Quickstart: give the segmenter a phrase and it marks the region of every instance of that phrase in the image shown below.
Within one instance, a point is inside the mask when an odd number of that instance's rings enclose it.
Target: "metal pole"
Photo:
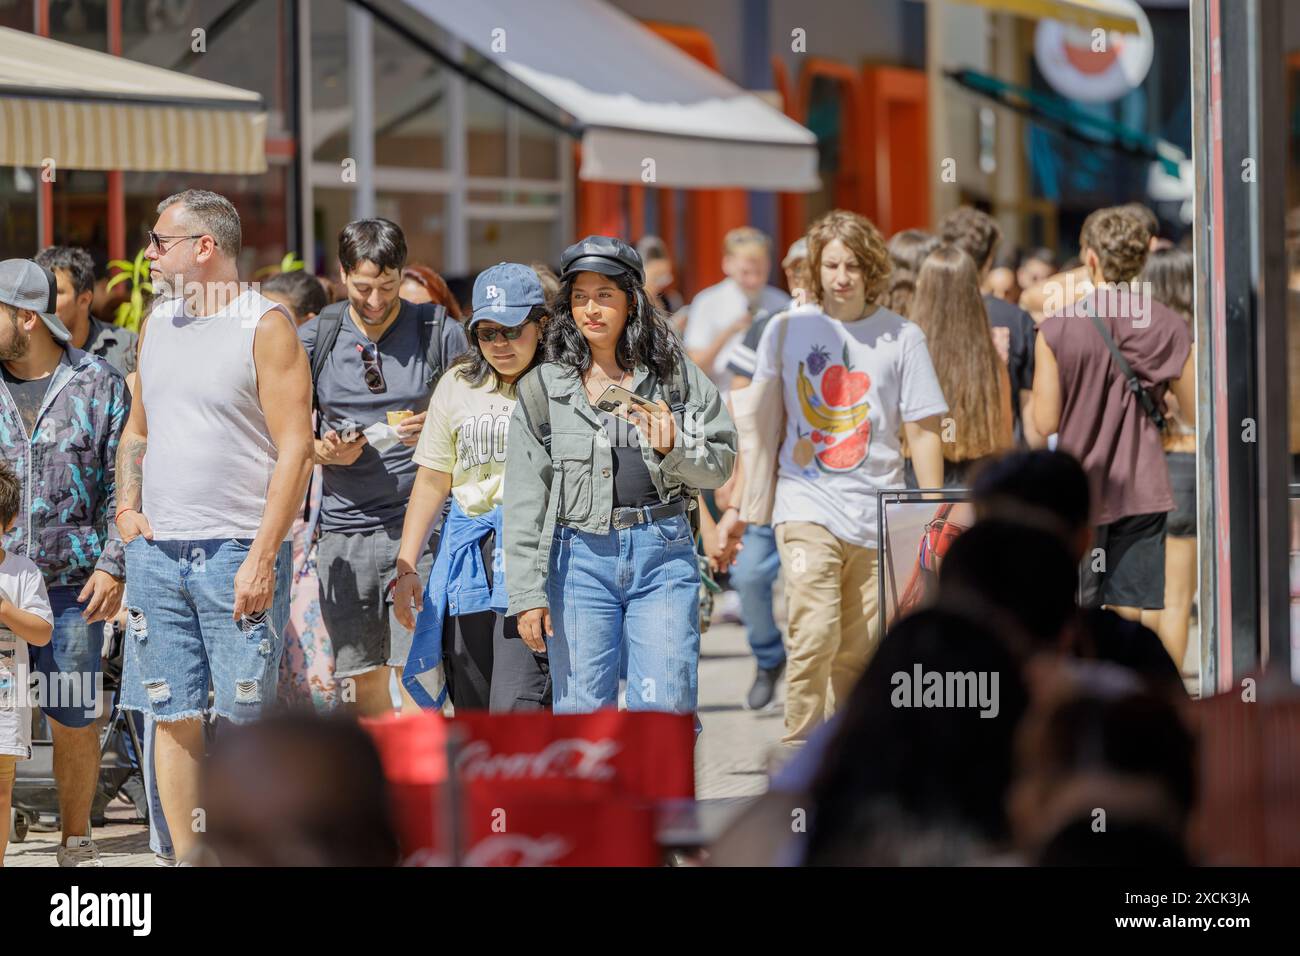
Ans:
[[[369,12],[355,5],[349,5],[347,11],[349,70],[349,89],[351,104],[350,157],[355,165],[355,187],[352,210],[354,219],[373,218],[376,214],[376,202],[374,146],[374,80],[372,20]]]

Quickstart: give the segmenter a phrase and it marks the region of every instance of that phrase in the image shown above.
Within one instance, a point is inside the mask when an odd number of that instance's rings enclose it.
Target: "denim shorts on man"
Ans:
[[[38,677],[38,698],[36,702],[47,717],[68,728],[88,727],[99,715],[101,694],[101,657],[104,639],[103,622],[88,624],[82,615],[86,605],[77,601],[80,587],[50,587],[48,595],[55,622],[49,644],[29,647],[31,672]]]
[[[234,577],[249,554],[253,539],[149,540],[139,536],[127,544],[127,582],[125,602],[128,618],[122,704],[128,710],[140,710],[162,721],[204,716],[210,709],[219,717],[240,723],[258,718],[275,697],[284,629],[287,623],[292,569],[291,543],[283,542],[275,560],[275,592],[271,609],[234,620]],[[209,709],[209,684],[215,690],[215,701]]]

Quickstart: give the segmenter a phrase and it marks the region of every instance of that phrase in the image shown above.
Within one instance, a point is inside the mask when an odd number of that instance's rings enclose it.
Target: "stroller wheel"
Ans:
[[[24,842],[28,832],[28,821],[26,815],[14,808],[11,811],[10,830],[13,842],[18,843]]]

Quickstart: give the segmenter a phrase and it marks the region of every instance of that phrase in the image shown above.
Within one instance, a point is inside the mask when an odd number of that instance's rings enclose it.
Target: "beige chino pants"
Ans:
[[[785,522],[776,526],[776,537],[785,576],[788,620],[785,725],[784,743],[799,743],[846,701],[879,642],[878,601],[878,551],[845,542],[821,525],[809,522]]]

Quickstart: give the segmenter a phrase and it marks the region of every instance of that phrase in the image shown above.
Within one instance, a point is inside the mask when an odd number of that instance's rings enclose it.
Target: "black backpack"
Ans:
[[[329,305],[317,315],[317,336],[310,358],[313,411],[317,413],[315,435],[320,438],[322,417],[320,413],[317,388],[321,372],[336,343],[349,304],[345,301]],[[426,303],[416,306],[418,318],[421,322],[421,340],[428,370],[426,386],[431,391],[441,377],[445,364],[442,332],[447,313],[445,307],[439,304]],[[304,520],[309,520],[312,493],[309,481],[304,507]]]
[[[343,322],[346,318],[348,303],[344,301],[329,305],[318,314],[316,341],[311,356],[312,409],[319,413],[317,387],[321,372],[336,343]],[[442,331],[447,313],[445,307],[439,304],[426,303],[416,306],[418,318],[421,322],[421,340],[429,374],[425,384],[431,391],[444,370],[445,361]],[[318,414],[316,435],[320,437],[320,418]]]

